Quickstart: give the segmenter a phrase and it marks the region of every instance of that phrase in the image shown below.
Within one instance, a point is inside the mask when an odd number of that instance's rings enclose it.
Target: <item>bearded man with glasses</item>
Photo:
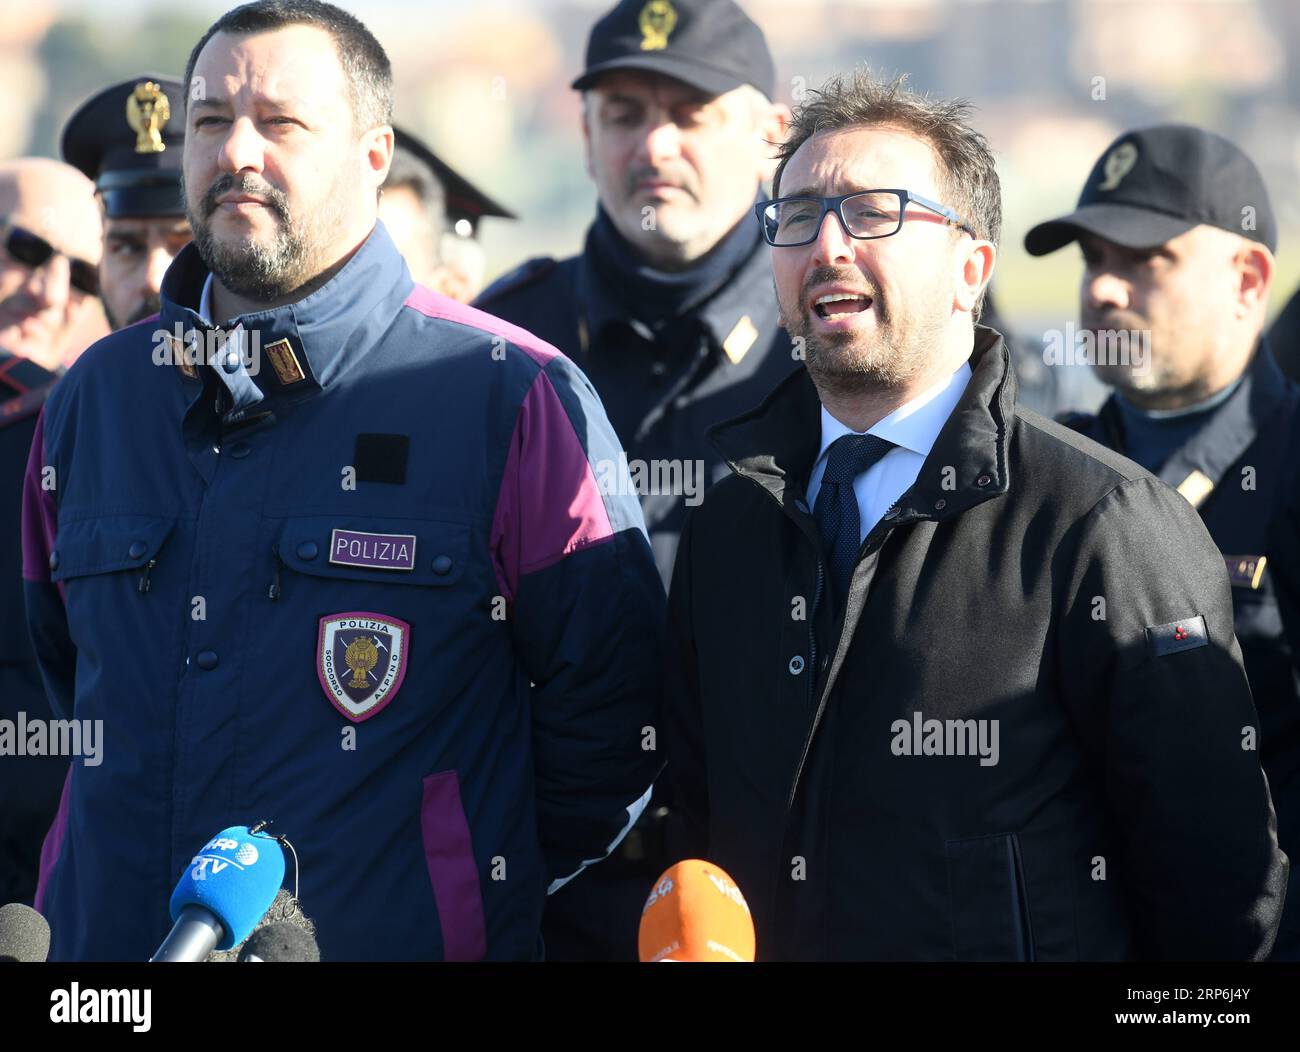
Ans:
[[[1257,749],[1258,723],[1233,629],[1233,608],[1220,556],[1190,504],[1139,466],[1021,406],[1001,333],[978,323],[1001,232],[1000,186],[992,154],[961,103],[941,102],[862,74],[835,79],[803,101],[780,152],[772,200],[758,206],[783,324],[805,351],[805,368],[779,384],[759,407],[710,431],[732,472],[685,521],[671,588],[665,742],[670,779],[696,856],[726,868],[754,915],[759,959],[997,960],[1264,959],[1276,935],[1287,870]]]

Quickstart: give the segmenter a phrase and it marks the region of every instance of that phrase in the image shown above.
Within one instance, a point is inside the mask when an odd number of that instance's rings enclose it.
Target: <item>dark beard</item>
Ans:
[[[870,338],[851,332],[815,335],[811,321],[801,312],[790,318],[777,301],[789,335],[793,338],[803,337],[805,365],[820,390],[846,397],[858,395],[866,391],[886,391],[902,387],[924,369],[931,358],[933,333],[916,331],[916,318],[901,320],[871,282],[869,289],[877,319],[876,332]],[[833,268],[818,268],[807,277],[805,289],[845,276]],[[850,284],[860,284],[860,275],[847,279]],[[801,300],[807,295],[801,290]]]
[[[272,301],[283,297],[298,288],[313,275],[313,255],[309,239],[293,220],[284,193],[268,184],[224,175],[217,180],[205,194],[197,216],[187,203],[187,214],[193,233],[193,241],[204,263],[222,285],[236,295],[258,301]],[[252,194],[264,198],[278,220],[279,232],[269,247],[250,240],[235,246],[218,242],[207,220],[218,206],[217,198],[231,191]]]

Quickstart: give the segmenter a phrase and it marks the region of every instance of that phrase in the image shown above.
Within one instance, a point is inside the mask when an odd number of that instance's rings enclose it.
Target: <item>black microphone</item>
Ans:
[[[18,903],[11,903],[0,907],[0,962],[6,963],[21,962],[45,962],[48,956],[50,941],[50,928],[44,917],[31,907]]]
[[[226,951],[214,951],[208,954],[207,959],[208,963],[233,963],[243,960],[242,951],[257,933],[270,927],[292,926],[301,930],[309,937],[314,936],[316,929],[314,922],[303,913],[297,901],[289,891],[282,888],[278,892],[271,906],[255,927],[248,940]]]
[[[304,929],[293,924],[281,922],[256,930],[245,943],[239,955],[238,962],[320,962],[319,948],[314,938]]]

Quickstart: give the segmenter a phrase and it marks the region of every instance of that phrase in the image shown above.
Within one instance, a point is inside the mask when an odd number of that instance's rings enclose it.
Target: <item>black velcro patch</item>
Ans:
[[[1190,618],[1156,626],[1147,626],[1145,631],[1148,642],[1154,656],[1158,657],[1209,645],[1207,628],[1203,616],[1198,615]]]
[[[397,484],[405,484],[406,471],[409,448],[409,436],[397,434],[363,433],[357,435],[353,462],[357,481]]]

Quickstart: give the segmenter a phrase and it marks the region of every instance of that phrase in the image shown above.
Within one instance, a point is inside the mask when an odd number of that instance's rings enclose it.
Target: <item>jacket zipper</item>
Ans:
[[[139,593],[147,593],[150,589],[150,573],[157,562],[157,558],[152,558],[146,565],[141,575],[138,587]]]

